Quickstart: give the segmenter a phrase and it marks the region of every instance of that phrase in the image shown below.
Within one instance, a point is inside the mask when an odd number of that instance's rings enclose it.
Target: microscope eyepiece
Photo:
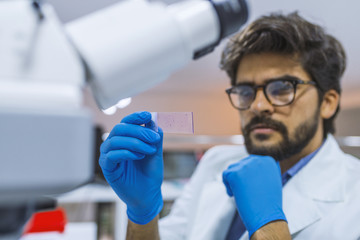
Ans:
[[[245,24],[248,19],[248,8],[247,4],[245,0],[211,0],[212,3],[218,15],[221,28],[221,34],[220,38],[222,39],[238,31],[243,24]]]
[[[220,43],[222,39],[238,31],[243,24],[245,24],[248,19],[248,6],[245,0],[209,0],[213,6],[217,14],[220,27],[220,33],[217,41],[210,45],[195,52],[193,58],[197,59],[213,51],[216,46]]]

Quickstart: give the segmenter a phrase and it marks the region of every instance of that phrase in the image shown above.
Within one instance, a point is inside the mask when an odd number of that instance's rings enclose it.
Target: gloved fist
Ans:
[[[287,221],[282,209],[282,190],[281,173],[279,165],[272,157],[266,156],[251,155],[246,158],[236,163],[229,166],[228,169],[223,172],[223,181],[226,187],[229,196],[234,196],[238,211],[244,224],[248,231],[250,237],[256,231],[264,225],[272,221],[279,220]]]
[[[121,122],[114,127],[108,137],[101,146],[100,151],[101,153],[99,162],[106,180],[110,185],[119,197],[127,206],[127,214],[130,220],[138,224],[145,224],[149,222],[158,215],[163,206],[163,201],[161,191],[161,186],[163,179],[163,156],[162,146],[163,134],[161,128],[158,128],[158,132],[155,131],[155,125],[151,118],[150,112],[138,112],[127,116]]]

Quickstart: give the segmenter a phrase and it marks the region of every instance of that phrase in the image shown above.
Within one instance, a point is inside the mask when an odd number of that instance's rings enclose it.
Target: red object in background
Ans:
[[[65,227],[66,223],[66,216],[65,211],[61,208],[57,208],[56,210],[40,212],[34,213],[33,215],[25,227],[24,234],[32,233],[47,232],[60,232],[60,233],[64,232]]]

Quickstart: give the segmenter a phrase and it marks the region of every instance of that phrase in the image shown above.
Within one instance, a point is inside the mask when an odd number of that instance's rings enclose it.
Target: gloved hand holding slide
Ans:
[[[147,224],[158,215],[163,206],[163,202],[161,190],[161,186],[163,179],[163,151],[162,147],[163,137],[162,127],[166,132],[179,133],[193,133],[193,120],[191,112],[179,113],[162,113],[136,112],[123,118],[121,122],[114,127],[107,138],[102,144],[100,150],[101,153],[99,163],[101,167],[105,178],[118,196],[127,206],[127,213],[130,220],[135,223],[140,224]]]
[[[108,137],[102,144],[100,150],[101,153],[99,162],[105,178],[118,196],[127,206],[127,215],[132,222],[139,224],[146,224],[156,217],[163,207],[163,201],[161,191],[161,186],[163,179],[163,151],[162,147],[163,135],[161,128],[154,130],[154,123],[149,112],[137,112],[123,118],[122,121],[113,128]]]

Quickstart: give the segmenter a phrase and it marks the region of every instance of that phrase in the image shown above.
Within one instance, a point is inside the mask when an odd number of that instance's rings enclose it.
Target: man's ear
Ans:
[[[339,104],[340,98],[340,96],[338,92],[336,92],[333,88],[325,93],[322,100],[321,109],[321,117],[324,119],[328,119],[332,117],[335,113]]]

